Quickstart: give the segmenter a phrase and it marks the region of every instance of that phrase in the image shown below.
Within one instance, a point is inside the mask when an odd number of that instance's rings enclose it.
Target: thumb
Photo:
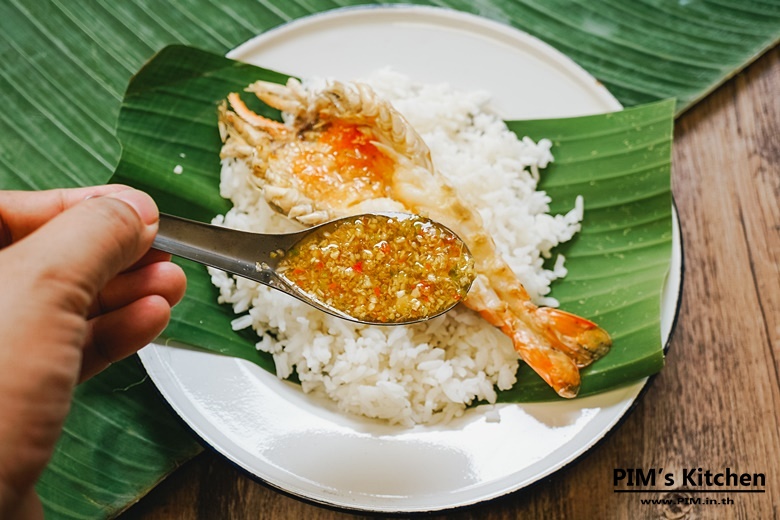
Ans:
[[[109,280],[140,259],[151,246],[156,233],[159,216],[158,210],[152,198],[143,192],[133,189],[128,189],[99,197],[91,198],[75,205],[51,220],[17,244],[28,268],[34,266],[33,276],[48,286],[48,291],[59,289],[52,296],[63,299],[70,311],[85,315],[95,296]]]

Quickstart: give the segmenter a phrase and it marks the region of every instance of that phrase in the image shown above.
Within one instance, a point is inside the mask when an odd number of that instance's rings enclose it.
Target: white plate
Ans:
[[[285,383],[250,362],[189,349],[153,344],[139,354],[153,381],[177,413],[208,444],[244,470],[283,491],[317,503],[355,510],[382,512],[434,511],[478,503],[523,488],[572,462],[605,436],[629,410],[646,382],[587,398],[553,403],[499,405],[500,423],[490,422],[476,409],[446,427],[393,427],[337,412],[331,403],[304,395],[296,385]],[[388,65],[424,83],[444,81],[463,89],[489,89],[494,95],[494,105],[504,118],[532,118],[582,115],[617,110],[620,106],[604,87],[564,55],[525,33],[478,17],[436,8],[399,7],[339,10],[303,19],[263,34],[232,51],[230,57],[293,74],[356,78]],[[671,333],[680,287],[681,259],[678,229],[675,221],[675,253],[663,305],[662,334],[665,342]]]

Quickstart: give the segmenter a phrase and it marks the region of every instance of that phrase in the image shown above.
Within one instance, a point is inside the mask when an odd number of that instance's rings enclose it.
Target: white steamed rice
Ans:
[[[251,281],[211,269],[212,282],[220,289],[219,302],[232,305],[237,317],[232,324],[235,330],[252,327],[259,335],[257,349],[272,353],[280,379],[297,372],[304,392],[324,393],[344,411],[408,426],[420,423],[439,423],[461,415],[472,401],[496,402],[496,389],[507,390],[515,383],[519,359],[509,339],[470,310],[459,308],[422,325],[385,327],[362,326],[324,314],[287,295]],[[551,271],[542,266],[554,246],[570,239],[579,229],[583,210],[581,197],[567,215],[549,216],[549,197],[536,189],[540,169],[553,160],[549,140],[518,139],[488,107],[489,95],[484,92],[461,93],[443,84],[423,86],[394,71],[382,70],[366,80],[405,116],[430,147],[434,163],[472,204],[478,207],[486,225],[504,256],[537,304],[558,305],[554,299],[547,297],[551,281],[566,275],[563,256],[558,256]],[[214,219],[216,224],[257,232],[282,232],[301,228],[297,224],[273,212],[248,180],[250,171],[240,163],[225,160],[221,171],[220,195],[230,199],[235,207]]]

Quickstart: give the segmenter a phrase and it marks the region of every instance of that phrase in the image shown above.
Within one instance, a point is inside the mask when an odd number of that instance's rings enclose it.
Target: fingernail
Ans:
[[[153,199],[147,194],[139,190],[133,189],[122,190],[105,196],[121,200],[131,206],[141,218],[146,225],[151,225],[156,223],[159,218],[159,211]]]

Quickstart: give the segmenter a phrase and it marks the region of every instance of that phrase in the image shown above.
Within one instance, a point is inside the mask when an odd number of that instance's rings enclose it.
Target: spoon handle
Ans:
[[[275,250],[288,247],[286,237],[281,235],[277,236],[244,232],[207,224],[161,213],[158,232],[153,244],[153,248],[254,280],[268,284],[267,276],[257,267],[263,262],[273,269],[278,261],[270,255]]]

